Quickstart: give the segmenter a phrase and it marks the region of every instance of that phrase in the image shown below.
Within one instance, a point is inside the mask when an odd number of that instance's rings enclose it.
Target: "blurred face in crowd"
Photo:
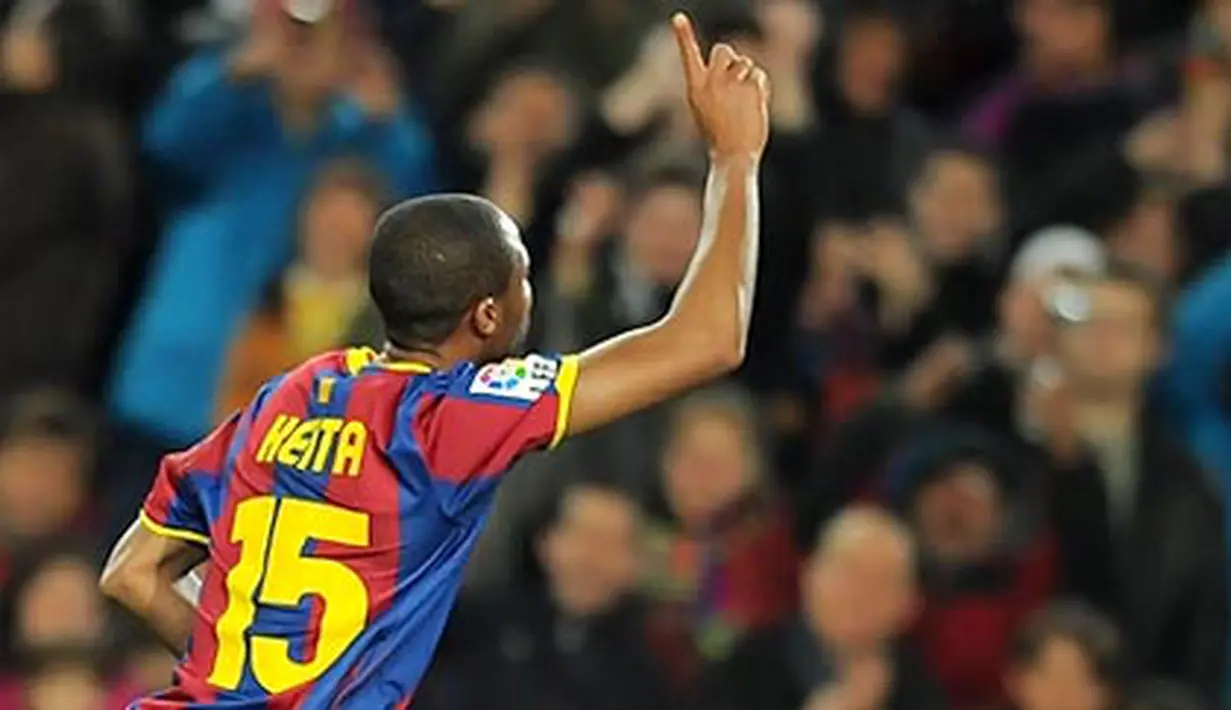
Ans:
[[[577,101],[570,89],[552,72],[537,68],[522,68],[503,77],[477,112],[471,127],[471,140],[480,149],[494,159],[523,156],[533,162],[565,148],[575,135],[578,112]]]
[[[1149,293],[1139,285],[1127,282],[1109,280],[1088,284],[1085,288],[1089,301],[1089,317],[1084,324],[1063,326],[1059,332],[1059,353],[1066,375],[1078,394],[1096,397],[1136,392],[1157,363],[1160,346],[1155,320],[1155,308]]]
[[[107,705],[106,687],[94,668],[84,663],[66,663],[41,670],[26,681],[24,690],[27,710],[103,710]]]
[[[539,554],[556,601],[565,612],[575,616],[589,616],[610,610],[635,584],[637,579],[640,514],[632,500],[617,492],[596,487],[578,486],[567,493],[558,519],[540,542]]]
[[[705,526],[716,516],[739,501],[757,485],[756,455],[752,432],[732,413],[699,407],[680,415],[665,454],[665,493],[673,511],[687,527],[695,529]]]
[[[970,256],[981,248],[986,240],[1000,230],[1002,213],[997,179],[992,167],[985,160],[971,154],[956,152],[940,152],[929,159],[922,175],[913,188],[910,196],[915,229],[922,236],[926,248],[933,258],[942,263],[952,263]]]
[[[934,480],[923,485],[918,493],[913,512],[920,546],[928,557],[949,565],[977,562],[993,552],[1000,537],[1002,525],[1002,504],[999,490],[992,474],[980,463],[967,462],[953,465]]]
[[[18,599],[16,615],[16,639],[20,647],[29,649],[81,645],[88,646],[98,643],[103,637],[106,616],[102,600],[97,591],[96,571],[83,560],[70,556],[64,556],[45,565],[38,571]]]
[[[126,672],[125,677],[131,681],[139,692],[150,693],[166,687],[168,679],[172,677],[176,663],[175,657],[160,646],[146,646],[131,652],[126,660],[125,668]]]
[[[702,215],[700,191],[692,187],[681,185],[660,185],[647,190],[631,207],[624,232],[624,244],[626,253],[638,270],[657,285],[674,287],[682,279],[699,239]]]
[[[380,213],[380,207],[371,196],[361,189],[343,184],[325,185],[317,190],[305,208],[302,225],[301,244],[301,260],[320,276],[332,279],[351,277],[364,272],[367,251],[376,221]]]
[[[1030,666],[1014,669],[1010,674],[1008,686],[1016,708],[1020,710],[1109,710],[1112,706],[1113,692],[1099,678],[1089,659],[1078,644],[1062,636],[1055,636],[1046,642],[1034,662]]]
[[[917,594],[910,540],[899,526],[881,521],[879,513],[865,519],[840,516],[826,532],[807,563],[803,580],[803,605],[810,626],[826,648],[833,652],[854,654],[873,650],[901,633],[910,622],[917,608]]]
[[[20,539],[34,538],[58,532],[71,524],[80,511],[84,493],[85,469],[88,464],[88,455],[82,446],[74,442],[48,437],[21,437],[0,448],[0,534]]]
[[[1174,202],[1161,197],[1154,197],[1140,200],[1128,215],[1106,235],[1110,252],[1119,260],[1134,264],[1148,271],[1164,282],[1172,282],[1177,278],[1182,259],[1180,238],[1178,234]]]
[[[339,18],[328,18],[318,23],[310,25],[298,24],[283,18],[283,51],[279,53],[278,78],[279,86],[284,96],[294,102],[315,103],[322,100],[334,91],[343,72],[343,49],[344,27]]]
[[[901,27],[894,19],[887,17],[866,17],[853,19],[843,30],[839,59],[839,80],[844,96],[856,110],[862,113],[879,113],[890,109],[906,67],[907,51],[906,39]]]
[[[26,92],[36,93],[51,90],[58,81],[59,69],[54,50],[47,32],[41,27],[7,30],[0,39],[0,70],[1,84]]]
[[[1105,69],[1110,57],[1110,18],[1104,6],[1108,0],[1016,0],[1016,25],[1023,42],[1027,69],[1038,79],[1045,81],[1063,81],[1081,77]]]

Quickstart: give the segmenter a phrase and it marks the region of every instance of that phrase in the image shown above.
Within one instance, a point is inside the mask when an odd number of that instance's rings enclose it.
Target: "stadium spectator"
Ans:
[[[380,180],[361,163],[344,162],[324,168],[306,199],[298,219],[298,256],[271,289],[270,304],[256,310],[232,346],[220,388],[218,421],[245,405],[265,381],[315,354],[347,344],[355,321],[369,304],[367,289],[367,248],[379,213],[386,200]]]
[[[1146,396],[1146,383],[1162,355],[1165,317],[1156,284],[1136,270],[1118,266],[1102,277],[1075,281],[1054,306],[1060,326],[1057,349],[1061,375],[1034,392],[1035,419],[1056,470],[1050,480],[1050,504],[1060,541],[1065,579],[1070,589],[1112,614],[1124,631],[1130,667],[1136,673],[1167,678],[1193,685],[1210,703],[1220,696],[1226,664],[1227,581],[1223,507],[1207,475],[1175,440]]]
[[[903,85],[910,67],[906,30],[892,3],[879,0],[855,0],[845,3],[840,16],[831,19],[832,62],[825,62],[817,98],[816,152],[809,184],[817,186],[813,198],[819,201],[820,213],[830,218],[858,220],[902,211],[908,183],[922,164],[932,140],[931,131],[924,120],[900,102]]]
[[[41,539],[67,533],[89,533],[92,515],[98,511],[88,510],[92,475],[97,455],[98,428],[87,406],[71,396],[51,391],[34,391],[13,398],[5,404],[0,421],[0,589],[7,577],[10,558],[28,545]]]
[[[1111,620],[1085,605],[1058,603],[1033,616],[1018,633],[1012,649],[1012,666],[1006,681],[1014,710],[1110,710],[1120,705],[1124,653],[1119,632]]]
[[[107,80],[117,72],[113,61],[117,43],[108,33],[107,13],[95,3],[47,3],[17,2],[0,8],[0,214],[0,260],[6,265],[0,275],[0,328],[9,340],[0,353],[0,396],[37,383],[92,391],[103,374],[100,364],[117,314],[120,268],[130,256],[133,178],[118,117],[111,109]]]
[[[318,168],[333,159],[357,155],[376,167],[398,197],[418,193],[432,187],[431,140],[401,93],[396,74],[382,48],[339,12],[295,19],[275,5],[271,12],[257,13],[247,39],[236,50],[200,52],[180,67],[145,119],[143,145],[168,199],[167,225],[150,268],[150,275],[123,340],[110,390],[110,410],[119,427],[110,531],[126,527],[160,455],[195,438],[208,428],[230,338],[293,253],[294,215]]]
[[[799,556],[783,504],[776,496],[758,430],[753,403],[742,391],[721,389],[699,392],[682,401],[675,412],[663,456],[661,486],[668,516],[652,529],[646,561],[646,589],[655,602],[652,624],[656,647],[680,687],[690,687],[707,665],[725,659],[743,634],[778,623],[795,611],[798,595]]]
[[[97,655],[85,653],[60,652],[29,662],[23,670],[21,689],[8,699],[5,707],[15,710],[119,710],[125,706],[128,699],[127,694],[108,691],[101,660]]]
[[[533,541],[535,565],[540,574],[516,594],[464,600],[454,615],[444,642],[444,649],[414,707],[430,710],[481,710],[494,707],[533,710],[562,710],[576,708],[608,708],[612,710],[664,710],[672,706],[662,674],[653,663],[646,642],[643,612],[635,597],[644,521],[635,501],[618,489],[592,480],[568,484],[560,495],[551,519]]]
[[[1231,550],[1231,431],[1225,303],[1231,298],[1231,0],[694,0],[702,42],[731,42],[771,76],[771,138],[761,162],[760,274],[740,395],[713,393],[569,441],[548,457],[527,457],[508,480],[467,573],[467,599],[418,706],[452,710],[508,704],[547,709],[688,707],[698,698],[714,710],[862,710],[909,706],[898,687],[941,688],[958,710],[1116,710],[1214,708],[1228,677],[1227,556]],[[13,601],[6,579],[65,533],[106,545],[128,523],[162,452],[181,445],[302,354],[347,342],[384,347],[383,327],[357,287],[371,223],[380,202],[436,187],[485,193],[513,212],[523,227],[536,287],[534,349],[564,351],[663,314],[696,239],[704,149],[685,102],[677,52],[658,0],[0,0],[0,401],[0,598]],[[0,708],[111,709],[168,681],[170,657],[85,611],[88,561],[49,550],[58,615],[31,600],[39,628],[104,641],[1,659]],[[821,543],[796,582],[797,549],[812,548],[825,525],[874,500],[900,522],[876,514],[852,559]],[[892,652],[852,656],[839,628],[909,596],[912,609],[874,626]],[[582,475],[548,525],[537,514],[560,493],[556,477]],[[1062,605],[1029,619],[1061,594],[1099,611]],[[916,588],[883,582],[914,565]],[[638,695],[666,679],[681,695]]]
[[[15,566],[13,577],[0,596],[0,632],[3,636],[4,667],[17,675],[0,675],[0,707],[37,709],[59,707],[79,707],[68,702],[75,698],[88,698],[95,702],[110,696],[106,705],[79,705],[85,707],[119,708],[134,696],[134,690],[124,679],[110,675],[103,677],[103,663],[110,640],[106,608],[96,585],[97,569],[87,549],[70,540],[57,539],[27,548]],[[49,673],[69,666],[84,673]],[[92,682],[80,683],[88,677]]]
[[[913,544],[908,530],[888,514],[870,509],[851,509],[837,516],[826,528],[807,562],[802,582],[803,614],[788,623],[748,635],[728,661],[715,669],[707,684],[704,707],[726,710],[791,710],[821,708],[901,709],[930,710],[948,707],[915,653],[901,640],[919,607]]]

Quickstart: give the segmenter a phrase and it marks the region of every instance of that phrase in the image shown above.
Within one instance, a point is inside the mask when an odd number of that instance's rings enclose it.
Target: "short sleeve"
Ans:
[[[576,356],[530,355],[481,366],[463,365],[449,373],[447,383],[436,392],[423,396],[413,416],[412,430],[428,472],[447,499],[456,498],[463,502],[488,489],[526,452],[557,446],[566,434],[570,406],[578,372]]]
[[[153,485],[140,511],[140,522],[148,529],[157,534],[203,545],[209,545],[211,517],[231,444],[241,416],[237,413],[190,449],[164,457]]]

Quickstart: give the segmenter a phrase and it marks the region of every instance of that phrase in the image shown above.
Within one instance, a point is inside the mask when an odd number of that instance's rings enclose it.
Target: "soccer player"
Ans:
[[[389,344],[381,354],[357,348],[320,356],[267,383],[244,409],[195,446],[165,459],[135,524],[116,545],[101,579],[103,589],[182,655],[171,689],[136,704],[136,708],[398,708],[406,705],[432,657],[499,481],[521,454],[557,444],[566,434],[591,430],[733,369],[743,358],[756,270],[758,231],[758,164],[768,136],[768,83],[763,71],[722,43],[703,61],[690,21],[681,15],[674,19],[690,105],[712,153],[702,239],[670,311],[663,319],[574,356],[508,358],[526,329],[531,299],[526,251],[514,222],[495,205],[475,197],[439,194],[393,206],[380,220],[371,249],[370,292],[385,322]],[[187,572],[207,560],[195,607],[178,585]]]

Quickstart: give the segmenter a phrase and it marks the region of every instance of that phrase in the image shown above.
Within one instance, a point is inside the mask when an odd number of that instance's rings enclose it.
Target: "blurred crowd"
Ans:
[[[383,342],[366,290],[365,253],[375,218],[391,201],[440,189],[484,194],[520,220],[536,267],[534,349],[564,353],[661,316],[688,263],[701,223],[705,152],[683,102],[679,63],[663,18],[681,4],[695,12],[706,40],[726,40],[759,61],[773,78],[772,138],[763,162],[762,263],[748,362],[736,378],[523,461],[505,485],[439,655],[414,707],[426,710],[933,710],[1211,710],[1227,706],[1231,435],[1231,0],[168,0],[0,0],[0,653],[0,709],[109,710],[169,681],[174,659],[102,603],[94,586],[99,555],[132,520],[161,456],[199,437],[273,375],[322,349]]]

